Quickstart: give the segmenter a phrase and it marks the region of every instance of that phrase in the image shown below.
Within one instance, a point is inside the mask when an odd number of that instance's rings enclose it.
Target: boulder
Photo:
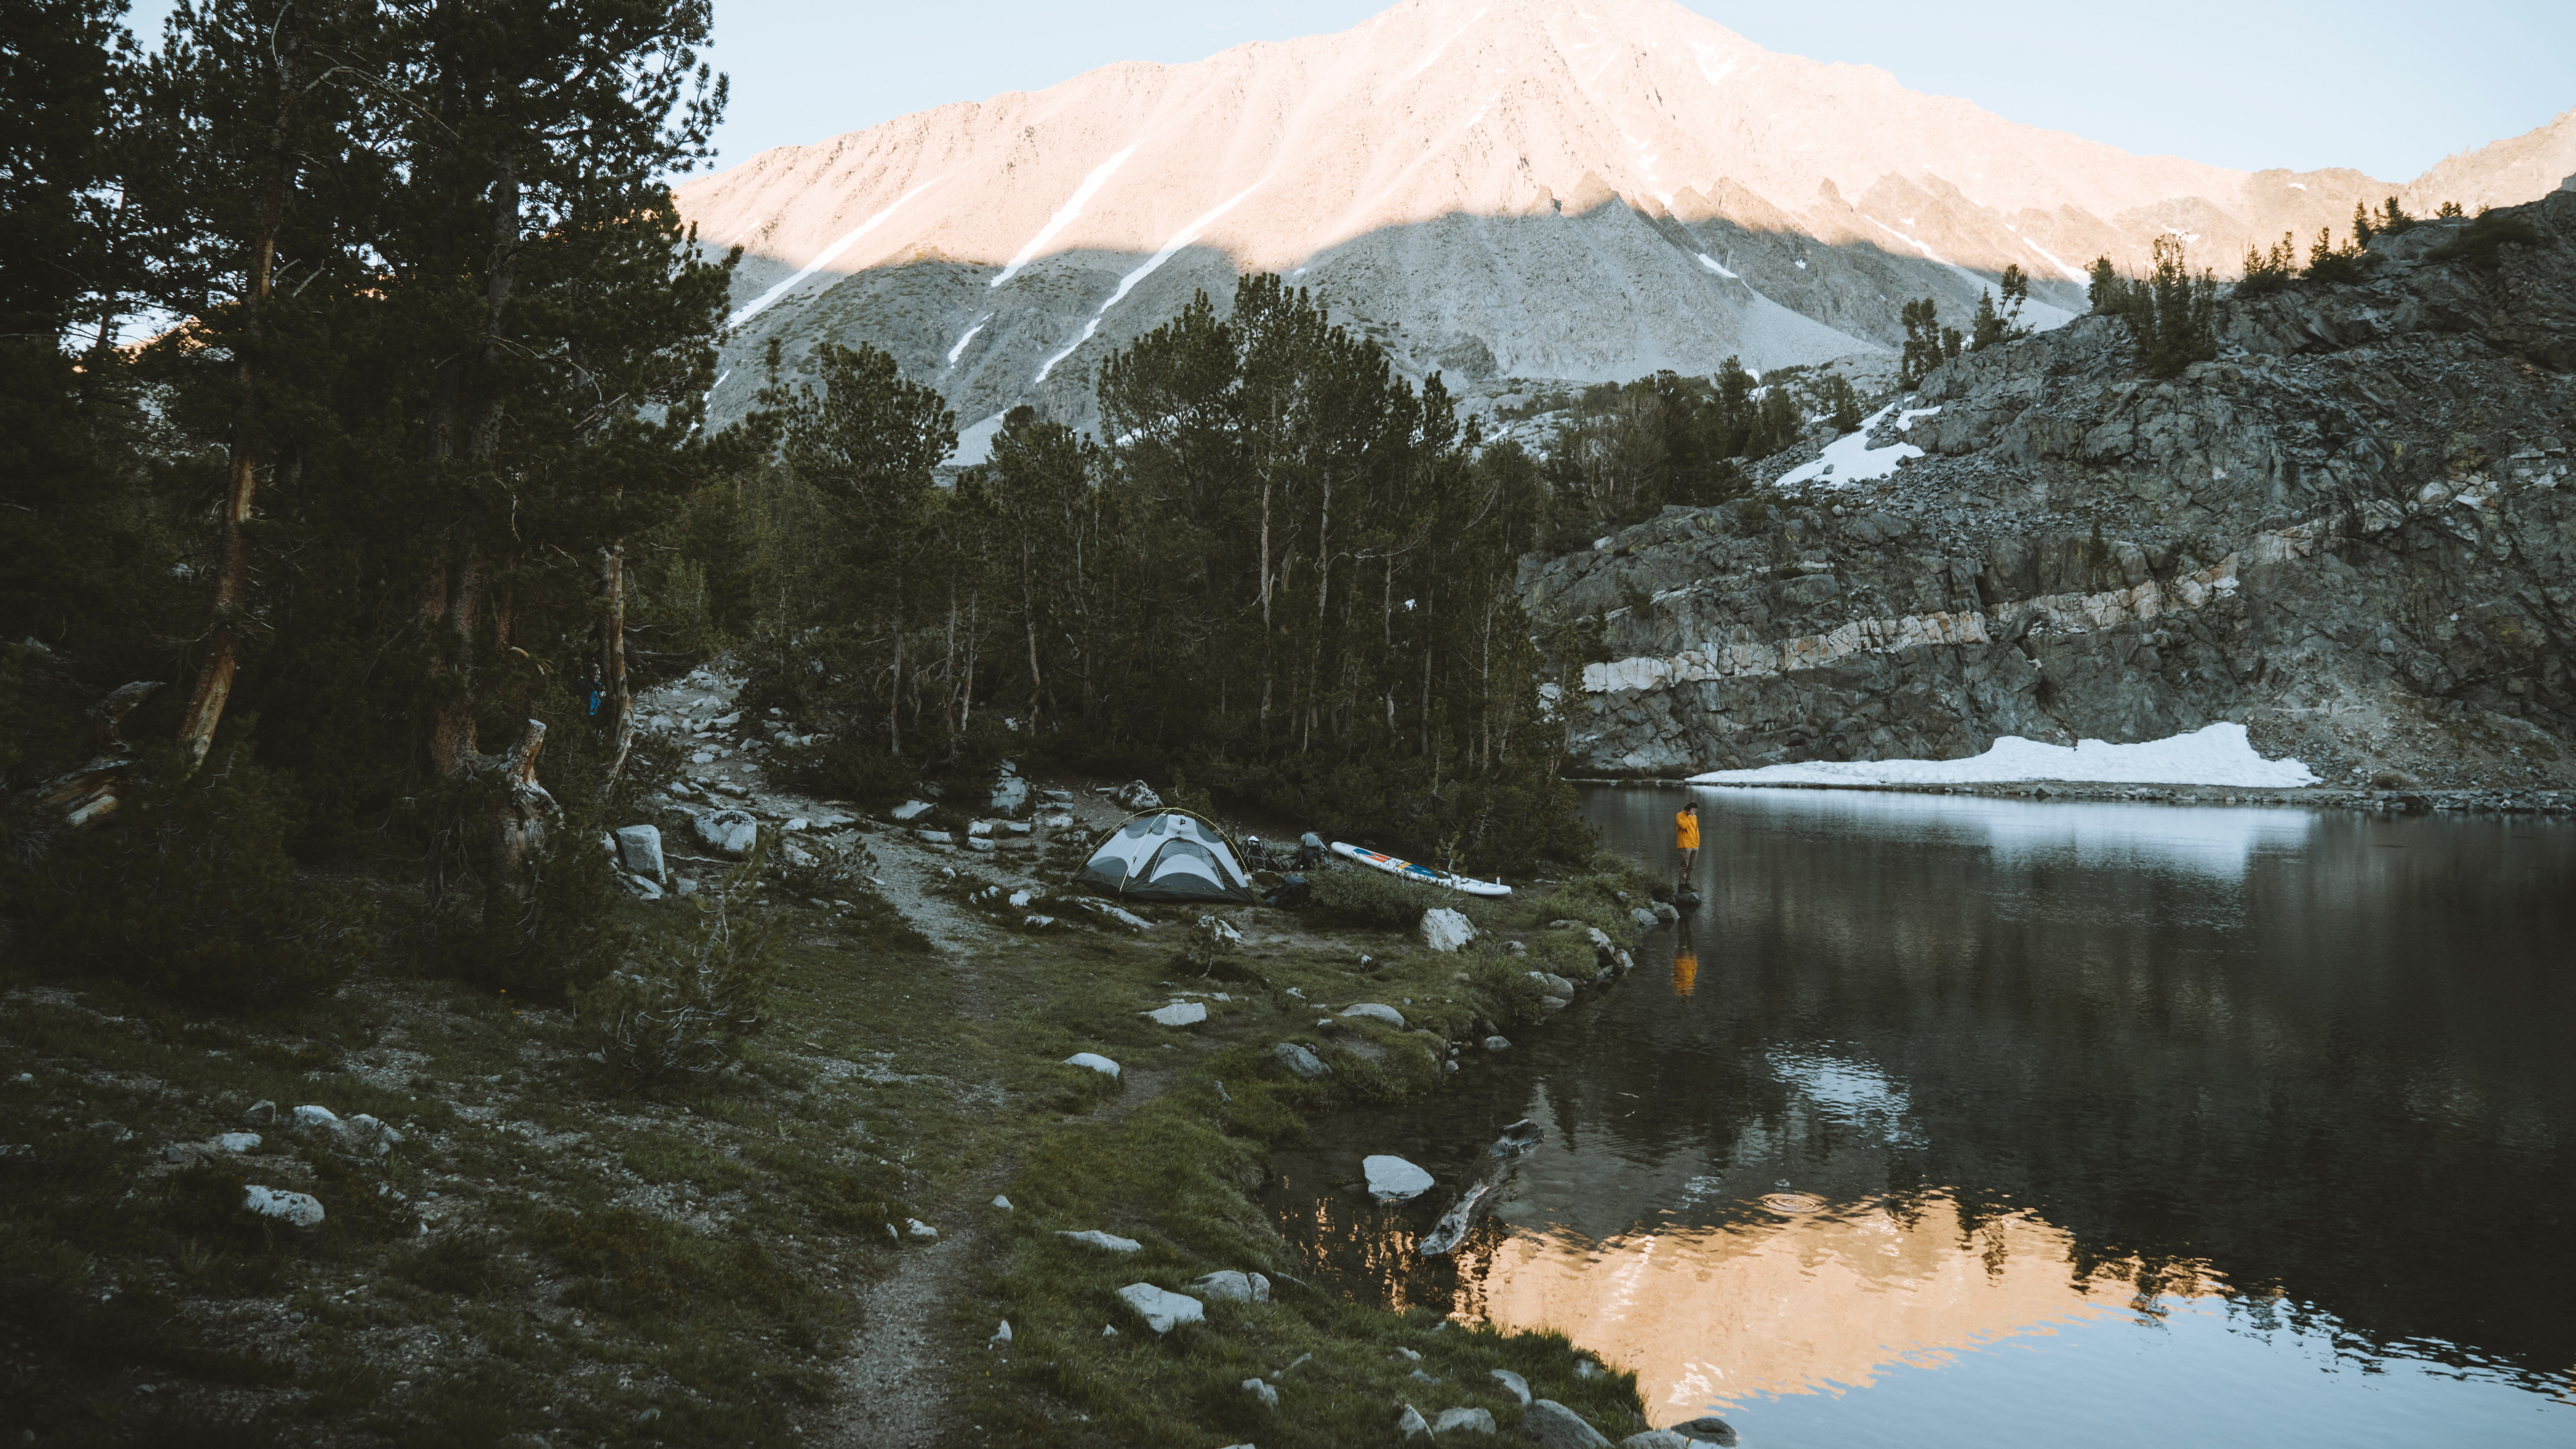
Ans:
[[[1680,912],[1675,905],[1664,902],[1655,902],[1651,908],[1653,914],[1657,921],[1663,924],[1671,924],[1678,921]]]
[[[1015,775],[1005,774],[996,782],[989,799],[989,808],[998,814],[1015,815],[1025,808],[1029,799],[1029,787],[1024,780]]]
[[[1495,1423],[1490,1411],[1480,1407],[1474,1408],[1460,1407],[1443,1410],[1432,1423],[1433,1432],[1438,1435],[1460,1432],[1490,1435],[1495,1432]]]
[[[1447,953],[1459,950],[1475,938],[1476,929],[1462,913],[1450,908],[1433,908],[1425,911],[1417,928],[1425,945],[1435,951]]]
[[[636,898],[646,901],[656,901],[664,898],[665,893],[661,886],[648,877],[620,871],[617,878]]]
[[[1274,1055],[1293,1075],[1305,1080],[1317,1080],[1331,1075],[1331,1068],[1309,1049],[1299,1044],[1283,1042],[1274,1046]]]
[[[1619,1449],[1689,1449],[1693,1441],[1669,1429],[1655,1429],[1637,1433],[1619,1441]]]
[[[994,833],[994,823],[988,820],[976,820],[969,823],[967,832],[969,837],[988,836]]]
[[[276,1123],[279,1115],[277,1106],[272,1100],[262,1099],[251,1105],[243,1114],[242,1121],[255,1126],[270,1126]]]
[[[1392,1155],[1372,1155],[1365,1158],[1362,1165],[1369,1191],[1379,1203],[1394,1203],[1408,1200],[1430,1189],[1434,1184],[1433,1175],[1406,1160]]]
[[[1063,1064],[1090,1069],[1115,1079],[1121,1076],[1121,1068],[1117,1062],[1097,1053],[1081,1052],[1064,1059]]]
[[[661,831],[648,823],[617,828],[614,834],[618,858],[627,871],[660,883],[668,879],[663,853]]]
[[[929,802],[917,800],[909,800],[890,811],[891,818],[898,823],[907,823],[928,813],[933,807]]]
[[[1394,1008],[1380,1003],[1362,1002],[1345,1008],[1339,1014],[1344,1017],[1357,1017],[1381,1022],[1400,1030],[1405,1028],[1405,1020],[1401,1013]]]
[[[1527,975],[1539,985],[1544,997],[1571,999],[1577,990],[1574,983],[1564,977],[1552,973],[1532,971]]]
[[[384,1155],[404,1140],[401,1133],[369,1114],[357,1114],[340,1122],[339,1131],[343,1141],[355,1151],[369,1155]]]
[[[1721,1418],[1712,1415],[1702,1417],[1671,1427],[1669,1432],[1675,1433],[1686,1443],[1726,1446],[1730,1449],[1738,1443],[1738,1433]]]
[[[1532,1402],[1532,1395],[1524,1377],[1513,1371],[1505,1369],[1492,1369],[1489,1375],[1525,1407]]]
[[[1137,1240],[1117,1236],[1098,1230],[1066,1231],[1059,1230],[1056,1236],[1114,1253],[1132,1253],[1140,1251],[1142,1246]]]
[[[1520,1428],[1522,1435],[1548,1449],[1608,1449],[1610,1441],[1570,1408],[1551,1400],[1535,1399],[1524,1410]]]
[[[1409,1440],[1431,1435],[1432,1431],[1429,1424],[1415,1407],[1408,1403],[1403,1406],[1395,1427],[1401,1439]]]
[[[1008,904],[1015,909],[1024,909],[1030,905],[1034,898],[1031,892],[1024,890],[1018,890],[1013,892],[1008,898]]]
[[[308,1130],[336,1131],[341,1125],[339,1117],[328,1108],[317,1104],[307,1104],[296,1107],[291,1114],[293,1125]]]
[[[953,843],[955,837],[948,831],[924,828],[917,828],[912,832],[916,838],[927,843],[944,845]]]
[[[1488,1052],[1498,1052],[1510,1050],[1512,1045],[1507,1037],[1498,1034],[1488,1036],[1484,1039],[1483,1046]]]
[[[988,1340],[988,1348],[1006,1348],[1013,1342],[1013,1333],[1008,1320],[1002,1320],[997,1330]]]
[[[1241,1386],[1245,1391],[1259,1401],[1263,1408],[1275,1409],[1278,1404],[1277,1390],[1261,1378],[1253,1377],[1242,1381]]]
[[[1600,927],[1584,927],[1589,942],[1598,956],[1606,960],[1616,954],[1617,947],[1614,942]]]
[[[261,1216],[275,1219],[297,1227],[318,1226],[325,1218],[324,1206],[313,1196],[300,1192],[273,1189],[256,1184],[244,1186],[243,1210]]]
[[[970,837],[964,843],[970,851],[981,853],[992,853],[996,848],[995,842],[990,837]]]
[[[1204,1306],[1198,1299],[1165,1290],[1150,1284],[1140,1282],[1118,1289],[1118,1296],[1129,1304],[1159,1336],[1178,1326],[1204,1322]]]
[[[1233,1270],[1220,1270],[1194,1279],[1188,1286],[1205,1300],[1219,1300],[1266,1304],[1270,1298],[1270,1282],[1264,1275]]]
[[[1168,1027],[1182,1027],[1206,1022],[1208,1014],[1205,1004],[1192,1001],[1174,1002],[1161,1008],[1142,1013],[1150,1020]]]
[[[1161,797],[1143,780],[1134,780],[1112,792],[1111,799],[1122,808],[1135,812],[1159,809],[1163,803]]]
[[[260,1146],[263,1140],[260,1134],[249,1132],[226,1132],[209,1139],[209,1145],[220,1152],[243,1153],[254,1150]]]
[[[1654,911],[1641,907],[1632,907],[1629,912],[1630,917],[1643,929],[1651,930],[1661,923]]]
[[[697,815],[693,820],[693,831],[706,846],[737,858],[747,856],[757,842],[758,824],[757,819],[745,810],[730,808]]]
[[[935,1227],[917,1219],[907,1219],[906,1229],[909,1236],[924,1239],[936,1239],[940,1234]]]

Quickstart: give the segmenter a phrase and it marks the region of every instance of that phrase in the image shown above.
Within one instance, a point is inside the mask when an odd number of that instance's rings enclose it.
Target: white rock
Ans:
[[[934,1239],[939,1236],[938,1229],[917,1219],[907,1219],[907,1231],[913,1238]]]
[[[1117,1294],[1137,1311],[1156,1334],[1163,1334],[1180,1325],[1204,1322],[1204,1306],[1199,1300],[1142,1282],[1122,1287]]]
[[[1091,1069],[1115,1079],[1121,1075],[1121,1068],[1115,1061],[1096,1053],[1082,1052],[1064,1059],[1063,1064]]]
[[[1194,1279],[1188,1286],[1205,1299],[1256,1303],[1269,1302],[1269,1281],[1262,1275],[1222,1269]]]
[[[1007,1320],[1002,1320],[997,1330],[988,1341],[988,1348],[999,1347],[1007,1347],[1013,1340],[1012,1328]]]
[[[627,871],[661,882],[667,877],[661,834],[658,827],[648,824],[619,827],[614,833],[616,853]]]
[[[342,1120],[328,1108],[315,1104],[306,1104],[294,1108],[291,1117],[294,1125],[302,1128],[318,1130],[338,1130]]]
[[[964,843],[970,851],[981,853],[992,853],[996,848],[995,842],[990,837],[970,837]]]
[[[225,1132],[210,1139],[210,1145],[220,1151],[239,1153],[249,1152],[259,1147],[263,1140],[260,1134],[248,1132]]]
[[[804,831],[810,828],[810,821],[804,817],[793,817],[783,823],[781,830],[792,832]]]
[[[1419,923],[1418,930],[1426,946],[1435,951],[1447,953],[1457,951],[1474,939],[1476,934],[1474,926],[1461,912],[1447,908],[1434,908],[1425,911]]]
[[[1535,1399],[1524,1410],[1520,1428],[1522,1435],[1547,1449],[1608,1449],[1610,1441],[1574,1411],[1552,1400]]]
[[[940,844],[953,843],[954,837],[949,831],[922,828],[916,828],[913,833],[919,839],[927,843]]]
[[[1406,1160],[1393,1155],[1372,1155],[1365,1158],[1362,1165],[1369,1191],[1381,1204],[1406,1201],[1430,1189],[1434,1184],[1433,1175]]]
[[[1229,921],[1214,915],[1201,915],[1196,923],[1199,927],[1207,930],[1217,941],[1240,946],[1245,941],[1241,931]]]
[[[1331,1075],[1331,1069],[1313,1051],[1299,1044],[1283,1042],[1275,1045],[1273,1054],[1293,1075],[1306,1080],[1320,1079]]]
[[[1415,1407],[1408,1403],[1403,1406],[1396,1425],[1399,1437],[1406,1440],[1428,1436],[1432,1433],[1431,1427]]]
[[[1495,1422],[1487,1409],[1459,1407],[1442,1411],[1433,1422],[1434,1434],[1446,1434],[1454,1432],[1465,1432],[1492,1435],[1495,1431]]]
[[[703,766],[713,763],[717,757],[712,751],[701,750],[692,753],[689,758],[690,763]]]
[[[298,1227],[313,1227],[324,1221],[325,1212],[321,1203],[309,1194],[254,1185],[245,1185],[242,1208],[252,1213],[281,1220]]]
[[[890,813],[892,819],[898,822],[908,822],[927,813],[933,808],[929,802],[917,800],[910,800],[892,809]]]
[[[1057,1236],[1079,1243],[1117,1253],[1133,1253],[1141,1250],[1142,1244],[1136,1240],[1113,1235],[1100,1230],[1064,1231],[1059,1229]]]
[[[1619,1442],[1619,1449],[1692,1449],[1695,1441],[1684,1435],[1669,1429],[1652,1429],[1631,1435]]]
[[[1020,890],[1012,893],[1008,899],[1008,904],[1015,909],[1023,909],[1030,905],[1034,898],[1028,890]]]
[[[1152,1011],[1141,1013],[1151,1020],[1168,1027],[1178,1027],[1198,1024],[1207,1020],[1208,1014],[1205,1004],[1198,1002],[1176,1002]]]
[[[710,847],[735,857],[746,857],[757,843],[758,821],[748,811],[729,808],[697,815],[693,820],[693,828],[700,840]]]
[[[1532,1402],[1532,1394],[1524,1377],[1513,1371],[1505,1369],[1490,1370],[1490,1376],[1516,1397],[1522,1405],[1527,1406]]]
[[[1485,1038],[1483,1043],[1484,1049],[1490,1052],[1498,1052],[1510,1050],[1512,1045],[1506,1036],[1493,1035]]]
[[[977,820],[969,823],[968,830],[969,837],[989,836],[993,834],[994,828],[993,823],[988,820]]]
[[[1013,1211],[1012,1205],[1006,1195],[996,1195],[992,1200],[991,1206],[1004,1211]]]
[[[1629,912],[1630,917],[1643,929],[1652,930],[1661,923],[1652,910],[1640,907],[1632,907]]]
[[[1266,1408],[1276,1409],[1278,1402],[1278,1395],[1275,1388],[1260,1378],[1254,1377],[1242,1381],[1241,1387],[1256,1398]]]
[[[652,879],[642,875],[620,872],[619,879],[633,895],[642,900],[653,901],[662,899],[665,894],[661,886]]]
[[[989,808],[1001,814],[1016,814],[1027,805],[1029,789],[1025,781],[1014,775],[1005,774],[995,785],[989,797]]]
[[[1379,1003],[1362,1002],[1345,1008],[1339,1014],[1344,1017],[1357,1017],[1378,1021],[1402,1030],[1406,1024],[1403,1015],[1393,1007]]]

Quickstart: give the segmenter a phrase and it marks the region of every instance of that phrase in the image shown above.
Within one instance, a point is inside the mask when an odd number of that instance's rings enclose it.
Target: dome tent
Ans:
[[[1075,884],[1137,901],[1254,903],[1259,900],[1230,843],[1214,824],[1184,811],[1165,809],[1134,815],[1107,836],[1075,877]]]

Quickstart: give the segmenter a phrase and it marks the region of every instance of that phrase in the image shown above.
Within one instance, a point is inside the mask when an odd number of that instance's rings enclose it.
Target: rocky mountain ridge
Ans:
[[[2007,264],[2034,277],[2031,321],[2060,323],[2084,307],[2081,268],[2096,254],[2138,266],[2156,236],[2181,235],[2197,260],[2228,269],[2248,242],[2347,224],[2355,200],[2523,202],[2576,168],[2576,111],[2523,137],[2447,161],[2412,188],[2347,170],[2243,173],[2011,124],[1964,101],[1909,92],[1883,71],[1770,53],[1667,0],[1604,0],[1576,9],[1527,0],[1407,0],[1348,32],[1239,47],[1188,65],[1114,64],[1048,89],[941,107],[810,146],[773,149],[679,190],[680,209],[710,248],[745,247],[717,419],[749,406],[774,340],[792,373],[820,340],[871,342],[943,393],[969,431],[969,457],[1005,408],[1029,401],[1076,425],[1089,422],[1088,366],[1176,312],[1197,289],[1224,299],[1241,272],[1273,270],[1314,288],[1417,378],[1436,370],[1473,401],[1512,395],[1515,379],[1626,380],[1664,368],[1706,374],[1731,354],[1758,368],[1893,351],[1901,301],[1931,295],[1957,324]]]
[[[2568,668],[2576,602],[2576,190],[2479,221],[2444,221],[2373,241],[2379,263],[2359,285],[2305,284],[2220,305],[2221,356],[2168,381],[2142,376],[2125,325],[2105,316],[1957,359],[1876,420],[1875,445],[1923,450],[1883,479],[1815,477],[1816,447],[1764,463],[1764,493],[1732,508],[1671,509],[1582,553],[1524,562],[1523,595],[1541,618],[1598,620],[1610,657],[1584,668],[1572,769],[1663,776],[1809,759],[1962,758],[2009,734],[2056,743],[2151,740],[2234,719],[2267,755],[2296,754],[2329,780],[2530,788],[2576,785],[2576,680]]]

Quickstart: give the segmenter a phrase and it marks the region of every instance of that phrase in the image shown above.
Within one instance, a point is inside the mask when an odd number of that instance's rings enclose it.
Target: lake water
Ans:
[[[1892,793],[1595,789],[1585,806],[1613,849],[1670,872],[1671,816],[1687,794],[1703,802],[1698,912],[1649,936],[1633,973],[1475,1062],[1440,1096],[1325,1123],[1329,1148],[1279,1154],[1267,1201],[1314,1277],[1354,1296],[1563,1333],[1638,1378],[1654,1425],[1722,1413],[1752,1449],[2124,1446],[2576,1446],[2576,826],[2541,818],[2376,818],[2278,809],[2021,802]],[[1501,1126],[1527,1116],[1546,1134],[1456,1255],[1425,1261],[1415,1247]],[[1382,1209],[1351,1188],[1365,1153],[1405,1155],[1441,1179],[1423,1199]]]

